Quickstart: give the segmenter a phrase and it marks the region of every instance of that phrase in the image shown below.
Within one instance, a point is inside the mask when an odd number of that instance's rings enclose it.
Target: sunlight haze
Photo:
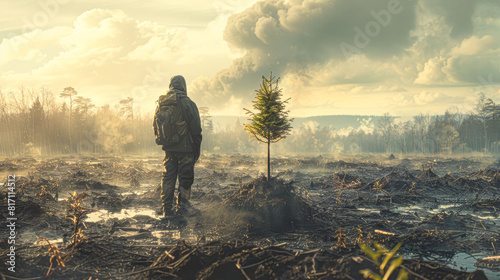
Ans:
[[[464,112],[472,110],[479,91],[496,102],[500,102],[500,2],[491,0],[466,1],[352,0],[296,0],[142,1],[25,0],[4,2],[4,14],[0,20],[0,89],[3,94],[15,93],[22,87],[32,89],[46,88],[58,94],[66,87],[74,87],[81,96],[91,98],[96,105],[113,104],[126,97],[133,97],[136,106],[146,113],[152,111],[158,96],[167,89],[170,77],[179,74],[185,76],[188,84],[188,95],[200,105],[209,107],[213,115],[244,115],[243,108],[249,108],[261,81],[262,74],[268,76],[270,71],[281,80],[284,96],[290,98],[289,108],[292,116],[339,115],[346,114],[381,115],[388,112],[394,115],[409,116],[421,113],[442,114],[447,108],[455,107]]]

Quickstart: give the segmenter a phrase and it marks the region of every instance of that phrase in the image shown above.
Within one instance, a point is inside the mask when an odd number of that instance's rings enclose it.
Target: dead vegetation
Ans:
[[[373,276],[390,260],[399,247],[385,254],[390,258],[383,258],[378,262],[378,254],[383,251],[376,252],[365,249],[365,251],[372,253],[370,257],[362,256],[343,256],[326,249],[318,249],[299,252],[295,252],[285,249],[285,243],[262,247],[236,242],[221,243],[217,242],[200,245],[190,245],[181,241],[177,246],[165,251],[147,268],[127,274],[127,276],[135,275],[135,280],[152,279],[237,279],[245,280],[252,279],[363,279],[363,274],[367,275],[371,272]],[[429,262],[416,260],[403,260],[400,256],[387,265],[386,275],[391,275],[392,271],[397,271],[393,276],[407,274],[409,279],[486,279],[482,271],[467,273],[439,267]],[[394,276],[383,279],[396,279]]]
[[[360,250],[359,245],[374,242],[389,249],[402,244],[398,251],[404,258],[400,266],[407,271],[409,279],[486,279],[481,270],[475,271],[474,263],[489,273],[495,273],[497,263],[492,256],[498,255],[500,229],[497,224],[500,192],[499,186],[500,171],[490,164],[467,159],[454,161],[440,158],[376,160],[372,157],[358,159],[300,158],[275,159],[277,178],[269,182],[259,176],[257,160],[246,156],[233,156],[229,162],[222,156],[201,157],[191,199],[199,212],[187,218],[184,224],[162,223],[154,213],[159,205],[158,183],[161,175],[161,159],[73,158],[46,160],[23,159],[0,161],[0,167],[9,172],[22,170],[24,174],[17,177],[16,214],[19,220],[19,272],[15,277],[33,278],[49,276],[54,279],[237,279],[363,279],[359,271],[367,269],[382,275],[377,264]],[[470,264],[453,264],[457,253],[470,255]],[[1,211],[5,209],[6,194],[0,191]],[[1,254],[1,269],[5,268],[5,254]],[[6,245],[0,241],[0,251],[7,250]],[[5,228],[0,228],[0,234],[6,234]]]

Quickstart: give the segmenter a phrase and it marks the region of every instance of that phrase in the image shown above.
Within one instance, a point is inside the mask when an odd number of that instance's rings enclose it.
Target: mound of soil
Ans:
[[[343,171],[342,172],[338,172],[334,174],[333,179],[334,182],[339,184],[346,185],[356,185],[360,183],[361,181],[359,177]]]
[[[462,177],[456,178],[448,174],[444,175],[444,176],[437,178],[426,180],[425,185],[426,187],[440,192],[453,191],[476,191],[480,189],[483,184],[481,184],[482,179],[480,180],[470,180]]]
[[[497,159],[494,163],[490,165],[491,168],[500,169],[500,159]]]
[[[89,178],[90,176],[90,174],[84,171],[80,170],[79,170],[73,174],[73,177],[76,178]]]
[[[19,213],[18,215],[20,219],[22,218],[25,220],[38,220],[42,218],[46,213],[42,208],[39,203],[35,202],[34,199],[30,198],[26,201],[18,201],[18,205],[16,208]]]
[[[38,230],[46,228],[59,229],[68,224],[64,218],[63,207],[49,194],[43,194],[45,195],[30,196],[26,196],[16,199],[16,216],[18,219],[18,224],[23,225],[19,228],[22,233],[29,228],[31,230]],[[4,229],[0,229],[1,233]]]
[[[354,163],[346,162],[342,160],[338,160],[340,161],[328,162],[325,164],[326,168],[330,168],[334,169],[339,168],[355,168],[359,166],[359,164],[358,163]]]
[[[373,181],[365,186],[364,189],[385,190],[400,190],[407,186],[411,185],[411,182],[408,181],[414,178],[406,172],[401,172],[393,171],[388,174],[377,180]]]
[[[92,206],[94,206],[98,208],[104,209],[112,211],[119,211],[128,203],[127,199],[124,199],[119,195],[113,191],[108,191],[107,193],[103,194],[95,192],[92,192],[91,196],[92,202]]]
[[[312,166],[316,167],[321,165],[323,160],[324,159],[320,156],[317,156],[319,157],[304,159],[299,159],[298,162],[301,167],[306,166]]]
[[[491,179],[495,177],[496,175],[500,174],[500,171],[492,169],[484,169],[482,170],[476,171],[471,173],[469,177],[476,179],[484,178],[487,179]]]
[[[13,161],[7,160],[5,160],[0,162],[0,171],[14,171],[19,169],[19,166],[12,162]]]
[[[421,179],[430,179],[440,177],[435,173],[434,172],[430,166],[429,168],[423,171],[422,172],[418,177]]]
[[[463,177],[455,178],[450,175],[446,175],[442,177],[444,178],[447,176],[447,184],[455,188],[455,189],[470,190],[477,190],[481,189],[482,186],[485,185],[483,180],[482,179],[476,180],[471,180]]]
[[[400,163],[396,166],[396,169],[400,171],[400,172],[404,172],[408,173],[412,171],[413,171],[412,165],[411,161],[405,158],[406,159],[402,159]]]
[[[499,188],[500,186],[500,171],[499,174],[498,172],[490,182],[493,187]]]
[[[216,228],[219,224],[222,228],[220,230],[225,231],[229,230],[240,236],[245,235],[245,233],[258,234],[262,234],[272,232],[284,232],[300,228],[313,227],[320,222],[313,219],[313,207],[308,204],[305,199],[296,194],[293,190],[292,183],[287,183],[280,179],[273,179],[267,182],[265,178],[259,178],[250,183],[242,185],[236,190],[230,193],[227,198],[213,206],[214,211],[208,210],[202,213],[199,223]]]
[[[119,188],[116,186],[104,183],[94,180],[77,180],[74,184],[74,189],[82,191],[83,190],[116,190]]]
[[[22,194],[37,195],[49,192],[53,193],[58,191],[59,187],[56,181],[49,179],[45,179],[39,176],[34,176],[29,178],[23,176],[19,177],[16,177],[16,186],[19,192],[20,189]]]
[[[397,158],[393,155],[395,154],[391,154],[388,158],[388,160],[393,160]]]

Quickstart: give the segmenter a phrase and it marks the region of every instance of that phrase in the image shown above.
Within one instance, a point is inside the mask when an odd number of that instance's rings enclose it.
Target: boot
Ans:
[[[165,218],[173,216],[175,213],[176,212],[172,209],[172,205],[163,205],[163,217]]]

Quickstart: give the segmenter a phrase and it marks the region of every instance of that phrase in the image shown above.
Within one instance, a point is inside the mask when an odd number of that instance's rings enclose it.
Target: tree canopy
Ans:
[[[256,90],[256,99],[253,103],[253,106],[257,113],[255,113],[247,109],[245,109],[249,117],[248,119],[249,123],[244,123],[244,128],[252,137],[254,139],[260,142],[267,143],[267,142],[274,143],[286,138],[289,134],[292,127],[290,124],[292,120],[288,116],[289,111],[285,111],[285,105],[289,99],[282,101],[282,89],[279,88],[279,78],[277,79],[273,78],[272,71],[269,79],[262,75],[262,83],[259,90]]]
[[[254,139],[260,142],[267,143],[268,156],[267,163],[267,179],[269,182],[270,176],[270,144],[280,141],[290,134],[291,126],[290,124],[292,120],[288,116],[288,111],[285,110],[285,105],[289,99],[282,101],[281,89],[279,87],[279,77],[277,80],[273,77],[271,72],[269,80],[264,76],[262,76],[262,83],[259,90],[256,90],[256,99],[253,103],[253,106],[256,111],[256,114],[247,109],[245,109],[250,116],[248,120],[250,122],[244,124],[244,128],[250,135]]]

